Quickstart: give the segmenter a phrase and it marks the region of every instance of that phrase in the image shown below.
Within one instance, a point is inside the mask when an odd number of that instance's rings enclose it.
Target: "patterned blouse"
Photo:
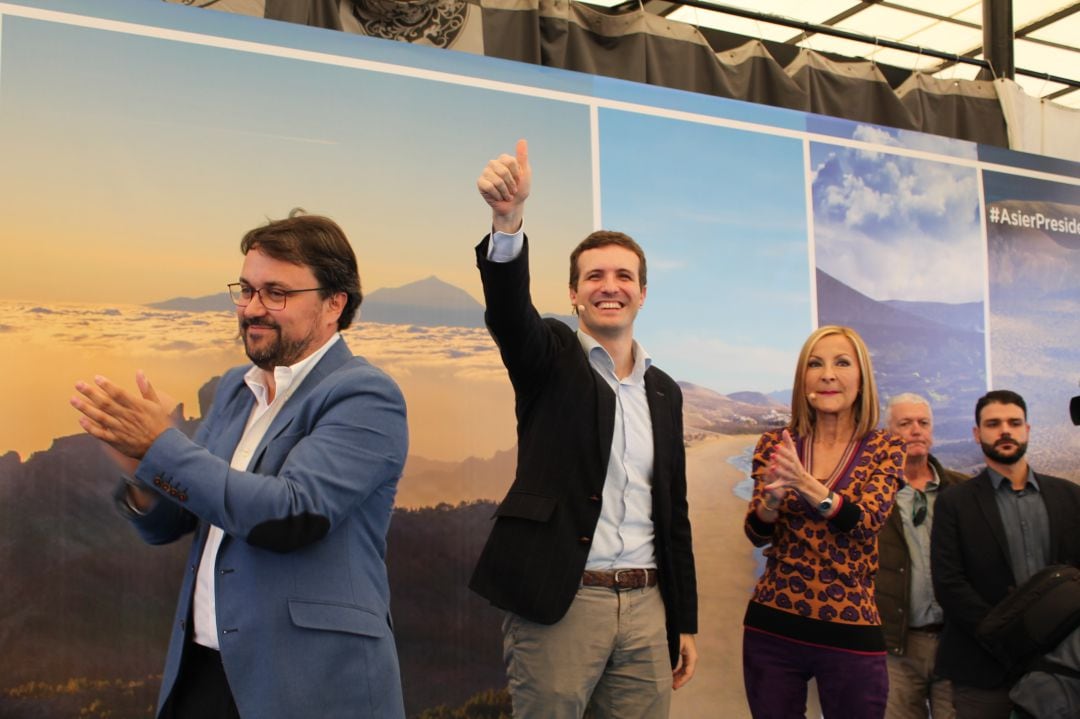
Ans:
[[[788,492],[775,523],[763,522],[755,511],[763,501],[763,478],[772,449],[781,443],[782,429],[764,433],[758,442],[753,459],[754,492],[745,523],[746,534],[756,546],[765,546],[766,569],[756,585],[744,622],[746,627],[810,644],[862,652],[884,652],[885,647],[872,585],[878,568],[877,535],[891,511],[896,492],[902,487],[905,447],[901,438],[881,430],[872,430],[852,446],[827,484],[839,500],[828,519],[795,491]],[[805,463],[808,450],[806,438],[793,437],[801,460]]]

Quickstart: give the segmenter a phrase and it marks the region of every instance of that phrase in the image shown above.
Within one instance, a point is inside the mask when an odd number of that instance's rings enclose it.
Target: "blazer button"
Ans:
[[[590,543],[591,542],[591,538],[587,536],[581,536],[578,540],[580,544],[586,545]]]

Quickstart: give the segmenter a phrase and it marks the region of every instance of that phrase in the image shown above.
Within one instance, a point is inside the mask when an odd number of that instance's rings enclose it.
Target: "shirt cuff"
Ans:
[[[523,225],[517,232],[510,234],[497,231],[492,231],[488,249],[487,260],[498,263],[506,263],[517,259],[523,249],[524,235]]]

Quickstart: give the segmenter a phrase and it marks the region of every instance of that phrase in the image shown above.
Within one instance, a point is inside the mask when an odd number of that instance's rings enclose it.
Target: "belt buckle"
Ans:
[[[623,589],[632,589],[636,588],[632,583],[626,586],[622,586],[620,583],[620,575],[625,575],[630,578],[633,578],[638,570],[630,568],[632,569],[618,569],[614,571],[613,580],[614,587],[616,590]]]

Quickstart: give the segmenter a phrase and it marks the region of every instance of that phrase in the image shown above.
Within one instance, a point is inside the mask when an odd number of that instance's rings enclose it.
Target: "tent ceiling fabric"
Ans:
[[[978,0],[880,0],[868,3],[851,0],[728,0],[713,3],[708,0],[688,5],[675,0],[645,0],[640,7],[673,20],[753,38],[857,58],[934,75],[944,79],[974,79],[979,70],[978,66],[953,63],[928,56],[816,33],[807,34],[798,29],[709,9],[707,5],[727,6],[829,27],[982,60],[982,2]],[[1013,3],[1015,65],[1019,68],[1080,81],[1080,3],[1061,0],[1025,0]],[[1015,80],[1028,95],[1046,98],[1064,106],[1080,108],[1080,88],[1017,73]],[[584,0],[600,7],[621,8],[640,4],[635,0]]]
[[[970,80],[979,67],[954,62],[955,55],[974,55],[981,47],[981,4],[970,0],[903,0],[892,1],[815,0],[798,4],[784,0],[742,0],[743,11],[795,15],[796,28],[758,19],[744,23],[731,3],[723,14],[702,8],[719,6],[709,0],[484,0],[165,0],[173,2],[421,44],[669,87],[1045,154],[1080,161],[1080,107],[1080,90],[1039,79]],[[1060,0],[1025,0],[1014,10],[1017,68],[1037,68],[1068,81],[1080,78],[1080,53],[1073,47],[1080,2],[1064,6]],[[949,52],[947,59],[829,36],[806,23],[889,40],[884,29],[904,44],[935,42],[934,50]]]

